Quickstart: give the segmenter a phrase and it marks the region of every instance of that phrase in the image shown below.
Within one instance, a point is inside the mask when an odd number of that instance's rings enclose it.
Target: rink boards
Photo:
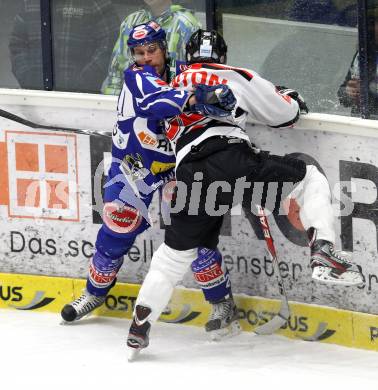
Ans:
[[[290,302],[291,316],[287,324],[277,332],[285,337],[336,344],[351,347],[374,350],[378,350],[378,316],[356,312],[341,310],[329,307]],[[63,306],[79,296],[85,286],[85,280],[55,277],[38,276],[15,274],[0,274],[0,308],[20,310],[46,311],[57,313],[57,325],[61,320],[59,314]],[[201,292],[194,289],[176,288],[169,305],[169,309],[160,317],[160,321],[174,324],[203,326],[208,319],[210,307],[204,300]],[[235,300],[240,311],[241,324],[244,331],[251,332],[256,326],[266,322],[279,310],[279,301],[256,297],[250,297],[243,295],[236,295]],[[104,305],[95,311],[94,315],[124,318],[131,318],[132,312],[140,286],[133,284],[118,283],[110,292]],[[176,326],[172,331],[180,331]]]
[[[378,255],[377,251],[378,231],[378,121],[322,114],[310,114],[303,117],[294,128],[273,129],[253,124],[248,125],[248,134],[261,148],[280,155],[289,154],[316,165],[325,173],[331,186],[335,214],[336,246],[353,254],[353,258],[362,268],[366,286],[349,288],[324,285],[312,281],[306,235],[294,211],[279,217],[268,216],[277,251],[282,277],[293,308],[293,315],[287,328],[281,331],[288,336],[314,339],[373,349],[378,335],[378,324],[375,319],[378,312]],[[108,138],[30,128],[0,117],[0,273],[49,276],[54,284],[60,278],[73,280],[86,278],[98,231],[102,222],[102,184],[107,172],[112,141]],[[268,318],[279,295],[275,276],[258,220],[249,210],[235,210],[227,215],[221,233],[219,247],[229,271],[233,291],[237,296],[245,318],[243,327],[248,330]],[[110,133],[115,120],[116,98],[109,96],[31,91],[3,90],[0,96],[0,107],[34,122]],[[124,264],[116,278],[130,286],[140,284],[147,273],[152,255],[164,238],[164,227],[162,223],[158,196],[154,197],[149,213],[154,226],[138,238],[124,259]],[[71,287],[49,290],[47,286],[37,286],[41,279],[33,277],[37,285],[24,300],[29,287],[15,284],[8,285],[9,279],[0,279],[1,304],[12,305],[24,310],[49,308],[59,304],[59,309],[70,297],[60,300],[68,290],[72,295],[76,282],[68,282]],[[137,291],[128,286],[127,293],[117,287],[107,299],[110,315],[123,315],[129,311]],[[194,308],[195,299],[189,298],[190,305],[181,307],[165,320],[203,324],[209,307]],[[200,294],[193,276],[188,272],[181,285],[186,288],[182,294]],[[166,143],[160,142],[158,148],[169,148]]]

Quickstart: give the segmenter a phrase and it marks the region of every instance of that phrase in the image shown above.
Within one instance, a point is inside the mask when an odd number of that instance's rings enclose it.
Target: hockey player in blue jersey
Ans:
[[[173,151],[161,146],[168,144],[163,133],[162,119],[193,110],[207,114],[211,113],[215,117],[228,115],[233,107],[234,97],[229,88],[222,85],[200,88],[193,93],[172,89],[168,84],[180,71],[181,63],[171,63],[167,55],[165,32],[156,22],[152,21],[134,27],[129,36],[128,45],[135,62],[124,73],[124,84],[118,100],[118,120],[113,132],[112,161],[108,179],[105,185],[103,217],[103,223],[98,233],[95,252],[90,264],[86,288],[80,297],[63,308],[61,314],[66,323],[78,320],[103,304],[107,294],[116,282],[116,276],[123,262],[123,256],[129,251],[137,236],[150,227],[148,209],[155,191],[174,178],[175,157]],[[195,279],[199,280],[206,299],[212,304],[212,315],[205,328],[215,339],[228,332],[235,333],[240,330],[237,318],[237,309],[232,298],[230,281],[220,253],[216,250],[203,250],[192,264]],[[207,272],[212,276],[205,282],[199,277]]]

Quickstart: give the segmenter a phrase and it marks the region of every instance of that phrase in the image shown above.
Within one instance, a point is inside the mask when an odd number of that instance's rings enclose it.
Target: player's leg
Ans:
[[[122,185],[115,184],[106,188],[104,200],[105,200],[103,212],[103,224],[98,233],[95,245],[96,249],[89,266],[86,287],[81,296],[72,302],[64,306],[61,313],[63,319],[67,322],[78,320],[90,313],[104,303],[108,292],[113,287],[116,282],[116,277],[119,270],[123,263],[123,257],[129,250],[133,244],[137,235],[141,233],[149,227],[147,221],[142,217],[141,212],[132,206],[122,202],[119,199],[119,195],[123,188]],[[146,197],[145,202],[147,208],[151,200],[151,197]]]
[[[265,181],[279,181],[283,183],[281,198],[294,199],[299,207],[301,221],[309,236],[309,243],[311,250],[311,258],[312,276],[315,280],[345,285],[355,285],[364,282],[357,266],[351,262],[343,255],[334,249],[335,236],[334,225],[334,215],[331,202],[331,195],[328,180],[314,165],[306,165],[303,161],[286,156],[281,157],[272,155],[267,157],[264,163],[264,167],[260,173],[260,180]],[[296,183],[296,187],[289,193],[285,193],[291,186],[284,183]]]
[[[310,237],[311,257],[311,266],[313,270],[313,278],[321,281],[347,285],[357,285],[363,283],[363,278],[357,266],[351,262],[343,255],[334,249],[335,236],[334,227],[334,218],[328,181],[315,166],[307,166],[303,161],[287,156],[277,156],[266,153],[255,154],[244,145],[234,145],[238,153],[230,154],[228,150],[223,152],[223,158],[213,163],[211,169],[216,170],[213,176],[221,179],[223,175],[228,178],[232,176],[235,168],[239,171],[239,177],[246,176],[248,182],[256,184],[257,182],[268,184],[273,182],[281,184],[278,187],[281,193],[274,192],[274,194],[264,192],[261,201],[265,208],[265,203],[269,203],[273,194],[273,207],[279,207],[278,201],[289,195],[292,188],[290,184],[295,183],[296,187],[290,196],[297,200],[301,210],[300,214],[302,222]],[[253,200],[253,188],[247,189],[243,204],[254,207]]]
[[[128,346],[137,351],[148,346],[148,334],[151,323],[157,320],[168,301],[177,282],[181,280],[190,265],[194,263],[195,272],[207,272],[208,267],[215,267],[219,273],[222,267],[219,254],[216,250],[219,240],[219,234],[224,216],[211,216],[204,213],[189,215],[185,206],[183,211],[171,214],[171,224],[166,227],[164,243],[154,254],[150,269],[144,281],[137,299],[133,322],[128,337]],[[224,305],[220,303],[230,290],[223,272],[223,280],[219,280],[219,289],[211,295],[209,291],[203,290],[207,298],[214,300],[213,304],[219,304],[219,312]],[[187,168],[192,172],[198,172],[195,166]],[[234,305],[229,305],[233,314]],[[178,173],[184,169],[179,166]],[[206,196],[200,198],[205,202]],[[207,248],[211,250],[203,250],[199,248]]]
[[[199,247],[198,256],[192,265],[193,275],[202,290],[205,299],[211,306],[211,313],[208,321],[204,326],[211,339],[216,340],[222,337],[236,334],[240,332],[240,325],[238,319],[238,311],[233,298],[231,282],[228,271],[221,254],[217,249],[220,231],[223,221],[223,214],[232,207],[233,196],[231,192],[218,191],[211,183],[223,177],[233,183],[234,179],[233,175],[237,174],[234,169],[225,174],[224,163],[228,158],[227,149],[229,145],[226,140],[210,140],[199,153],[195,152],[191,157],[191,161],[180,165],[177,171],[177,177],[181,182],[186,184],[190,196],[182,213],[172,216],[173,227],[168,226],[166,232],[166,243],[171,247],[177,249],[187,249],[195,247]],[[197,180],[201,180],[202,176],[203,185],[192,185]],[[239,153],[233,149],[228,153],[234,156]],[[197,215],[193,206],[198,203]]]
[[[153,255],[150,267],[139,292],[135,307],[133,320],[129,332],[127,340],[127,344],[132,350],[137,351],[148,346],[149,342],[149,333],[151,324],[157,320],[170,299],[175,286],[183,277],[185,273],[189,268],[191,263],[197,258],[197,249],[192,249],[180,251],[174,249],[163,243]]]
[[[238,310],[234,301],[232,293],[230,276],[227,267],[223,261],[222,254],[216,249],[212,249],[201,247],[198,250],[197,258],[192,262],[191,267],[193,275],[202,291],[206,300],[211,306],[211,312],[209,320],[205,325],[205,329],[209,334],[211,339],[215,341],[221,339],[222,337],[235,335],[241,331],[240,325],[238,320],[239,318]]]
[[[149,270],[139,292],[135,307],[133,319],[127,340],[127,345],[134,350],[139,350],[147,347],[149,343],[149,334],[151,326],[159,317],[162,311],[168,303],[176,284],[181,280],[191,264],[196,270],[197,277],[199,273],[199,263],[206,263],[206,271],[201,273],[203,277],[207,273],[217,273],[219,277],[217,288],[202,290],[206,292],[205,298],[212,304],[212,315],[206,327],[213,340],[218,340],[226,335],[235,335],[241,331],[240,325],[238,321],[238,312],[232,297],[228,274],[223,272],[221,262],[221,257],[218,251],[204,248],[181,250],[174,249],[163,243],[153,255]]]
[[[211,312],[209,320],[205,325],[205,329],[208,333],[211,339],[217,340],[225,336],[235,335],[241,331],[240,325],[238,319],[238,311],[232,295],[230,275],[226,266],[223,260],[222,254],[216,249],[212,249],[201,247],[199,249],[197,258],[193,262],[191,266],[194,277],[202,291],[205,299],[211,306]],[[172,197],[174,193],[175,180],[167,183],[161,190],[161,207],[163,218],[166,223],[170,224],[171,212],[170,214]],[[198,225],[199,230],[204,228]],[[216,225],[216,229],[220,228]]]
[[[334,222],[334,215],[331,203],[331,195],[329,185],[325,176],[314,165],[307,165],[306,170],[306,174],[304,178],[297,188],[296,187],[289,197],[295,199],[300,208],[300,219],[308,234],[310,240],[312,277],[316,280],[343,285],[359,285],[363,283],[363,279],[359,269],[356,264],[352,263],[344,254],[334,248],[335,239]]]

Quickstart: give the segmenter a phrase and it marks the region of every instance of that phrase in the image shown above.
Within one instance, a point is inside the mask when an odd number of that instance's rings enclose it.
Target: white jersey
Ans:
[[[190,152],[192,146],[197,145],[208,138],[221,135],[240,138],[250,141],[245,131],[246,121],[249,120],[273,127],[286,127],[291,125],[299,118],[299,107],[297,102],[289,97],[281,95],[274,85],[260,76],[252,70],[218,64],[194,64],[184,67],[184,71],[174,78],[170,86],[183,90],[193,90],[196,84],[205,84],[209,85],[226,84],[230,87],[237,100],[237,104],[231,116],[225,119],[207,117],[194,113],[185,113],[165,121],[166,136],[171,143],[176,155],[176,167],[186,154]]]

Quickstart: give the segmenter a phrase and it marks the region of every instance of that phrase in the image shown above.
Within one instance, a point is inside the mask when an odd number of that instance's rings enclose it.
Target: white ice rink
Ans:
[[[378,353],[325,344],[286,339],[280,336],[257,336],[244,332],[240,336],[217,343],[208,341],[203,328],[159,323],[152,328],[150,347],[141,353],[137,361],[131,363],[127,361],[125,341],[130,321],[110,318],[91,317],[73,325],[60,326],[60,316],[56,314],[6,310],[0,310],[0,389],[52,389],[81,389],[130,389],[134,390],[155,389],[223,389],[238,390],[244,388],[251,390],[258,389],[303,389],[362,389],[371,390],[378,389]]]

